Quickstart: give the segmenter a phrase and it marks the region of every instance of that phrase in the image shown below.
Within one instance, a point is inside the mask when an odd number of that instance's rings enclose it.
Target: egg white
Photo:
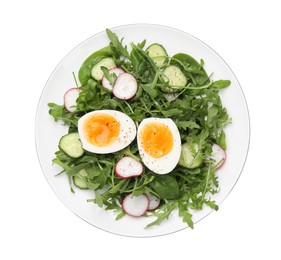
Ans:
[[[137,139],[139,152],[142,160],[146,167],[155,173],[160,174],[166,174],[171,172],[177,165],[179,161],[181,153],[181,140],[180,136],[179,131],[175,123],[171,119],[167,118],[163,119],[164,118],[148,118],[143,120],[140,124],[138,128]],[[168,127],[172,134],[173,140],[174,141],[172,150],[166,155],[160,158],[155,158],[149,155],[145,150],[142,143],[141,136],[142,131],[148,124],[152,123],[156,123],[156,122],[165,124]],[[162,141],[165,142],[165,140]]]
[[[80,139],[82,143],[83,149],[93,153],[102,154],[107,154],[111,153],[116,152],[125,148],[135,139],[136,135],[136,127],[134,121],[130,117],[123,113],[118,111],[112,110],[99,110],[90,112],[81,117],[78,122],[78,131]],[[83,133],[83,127],[87,119],[96,114],[105,114],[114,117],[120,126],[120,131],[119,136],[115,142],[106,146],[101,147],[93,144],[89,142],[86,138]]]

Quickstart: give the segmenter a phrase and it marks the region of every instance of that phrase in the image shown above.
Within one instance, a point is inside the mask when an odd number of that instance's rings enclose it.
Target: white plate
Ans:
[[[187,228],[175,211],[170,218],[159,226],[148,229],[143,228],[154,219],[145,217],[137,218],[126,216],[119,221],[115,221],[115,213],[104,210],[92,203],[87,203],[86,199],[93,198],[92,192],[79,190],[74,194],[70,192],[67,177],[63,175],[57,177],[53,176],[60,171],[59,167],[52,164],[54,153],[58,148],[58,142],[61,136],[67,132],[67,128],[59,123],[55,123],[53,119],[48,113],[47,103],[52,102],[62,104],[65,91],[75,85],[71,72],[77,73],[84,60],[92,53],[109,44],[105,31],[90,38],[71,51],[60,63],[51,75],[44,89],[38,105],[36,121],[36,143],[38,155],[42,169],[50,185],[61,201],[73,212],[82,219],[98,228],[120,235],[139,237],[149,237],[167,234]],[[131,41],[137,43],[147,38],[147,45],[156,42],[164,45],[170,56],[179,52],[188,53],[198,60],[205,59],[205,68],[208,74],[214,72],[212,79],[228,79],[232,82],[231,86],[221,92],[222,100],[233,120],[232,124],[226,128],[227,142],[227,161],[219,171],[220,192],[213,197],[219,205],[225,199],[236,183],[242,171],[247,155],[250,133],[249,117],[246,102],[241,88],[232,71],[219,55],[201,41],[186,33],[172,28],[156,25],[142,24],[120,26],[113,29],[120,39],[124,37],[124,43],[128,45]],[[212,210],[207,207],[200,211],[193,213],[193,219],[195,223],[207,216]]]

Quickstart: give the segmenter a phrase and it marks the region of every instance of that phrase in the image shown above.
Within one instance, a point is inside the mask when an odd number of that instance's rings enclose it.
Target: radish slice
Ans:
[[[160,199],[157,197],[153,195],[146,193],[147,197],[148,195],[149,203],[148,210],[153,210],[157,208],[160,204]]]
[[[76,101],[79,96],[79,93],[82,91],[78,88],[70,88],[64,95],[64,105],[66,109],[70,112],[74,112],[76,109]]]
[[[136,80],[135,77],[128,73],[123,73],[119,75],[113,87],[113,93],[115,97],[122,100],[126,100],[130,99],[136,95],[138,89],[138,85]]]
[[[137,196],[133,196],[132,192],[123,199],[122,203],[122,207],[125,213],[131,216],[137,217],[142,216],[145,214],[148,209],[149,204],[149,200],[147,196],[144,194]]]
[[[130,178],[134,177],[139,176],[143,173],[144,168],[141,162],[138,161],[132,158],[133,157],[126,156],[119,160],[115,166],[115,172],[116,176],[123,179]]]
[[[212,153],[210,157],[210,158],[214,160],[214,163],[212,164],[217,165],[220,161],[220,163],[217,168],[220,168],[224,163],[226,159],[226,154],[224,150],[217,144],[213,144],[212,149]]]
[[[106,75],[103,75],[102,82],[102,86],[107,89],[111,91],[112,91],[113,87],[112,86],[105,76]],[[126,72],[122,69],[117,67],[111,69],[109,71],[110,74],[114,73],[117,77],[121,74]]]

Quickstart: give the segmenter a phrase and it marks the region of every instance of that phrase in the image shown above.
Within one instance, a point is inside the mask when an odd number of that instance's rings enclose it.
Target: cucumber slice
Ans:
[[[87,182],[85,177],[87,176],[87,173],[85,169],[83,169],[79,171],[78,174],[73,177],[73,182],[75,186],[81,189],[88,189],[88,187]]]
[[[176,66],[172,65],[169,65],[163,72],[163,78],[168,84],[171,88],[175,87],[179,88],[181,87],[185,87],[187,83],[187,79],[181,69]]]
[[[101,80],[104,74],[102,70],[101,69],[102,66],[106,67],[107,69],[111,69],[115,67],[116,67],[116,65],[113,59],[106,57],[108,58],[104,58],[94,65],[92,69],[91,70],[91,76],[96,80]]]
[[[155,63],[158,68],[162,68],[163,66],[167,64],[168,58],[168,57],[167,53],[165,49],[162,45],[156,43],[152,44],[145,50]]]
[[[63,151],[69,156],[73,158],[77,158],[81,157],[84,153],[84,151],[82,147],[82,142],[81,144],[80,138],[78,133],[72,133],[62,136],[59,142],[59,148]]]
[[[203,155],[201,151],[199,150],[199,146],[197,143],[191,142],[187,142],[183,144],[181,150],[181,156],[178,164],[186,168],[193,169],[198,167],[202,164],[203,160]]]

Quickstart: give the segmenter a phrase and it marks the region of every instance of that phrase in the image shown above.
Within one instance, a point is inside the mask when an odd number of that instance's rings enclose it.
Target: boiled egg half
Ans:
[[[136,136],[136,127],[134,121],[130,117],[123,113],[118,111],[112,110],[98,110],[96,111],[90,112],[81,117],[78,122],[78,130],[80,139],[82,143],[83,149],[93,153],[102,154],[106,154],[115,152],[120,150],[124,148],[130,144],[134,140]]]
[[[138,147],[141,158],[143,162],[149,169],[155,173],[160,174],[166,174],[170,172],[175,168],[179,161],[181,152],[181,140],[179,132],[177,127],[175,123],[171,119],[167,118],[147,118],[142,121],[139,126],[137,136]]]

